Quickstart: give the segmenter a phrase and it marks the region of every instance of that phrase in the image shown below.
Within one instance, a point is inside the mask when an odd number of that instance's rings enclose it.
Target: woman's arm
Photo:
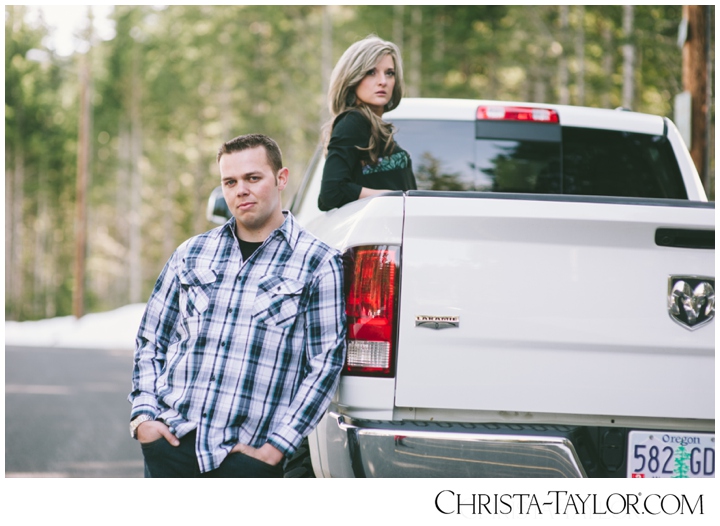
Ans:
[[[342,206],[358,199],[378,194],[389,190],[377,190],[363,187],[354,181],[353,173],[360,169],[363,152],[357,147],[364,148],[368,146],[370,131],[370,126],[366,119],[356,112],[350,112],[335,123],[328,146],[328,153],[324,168],[318,203],[320,210],[325,211]]]
[[[364,198],[382,194],[383,193],[391,191],[392,190],[386,189],[372,189],[364,187],[362,187],[358,199],[362,199]]]

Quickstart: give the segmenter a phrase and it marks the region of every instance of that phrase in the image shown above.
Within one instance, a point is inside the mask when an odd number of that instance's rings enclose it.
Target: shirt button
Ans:
[[[204,414],[201,416],[206,417],[208,416],[207,413],[202,413]]]
[[[211,381],[215,381],[216,378],[214,374],[213,374],[210,379]]]

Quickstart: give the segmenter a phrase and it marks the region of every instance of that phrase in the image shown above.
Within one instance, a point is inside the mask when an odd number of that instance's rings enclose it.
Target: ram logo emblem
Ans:
[[[710,322],[714,317],[715,309],[714,278],[695,276],[670,276],[668,282],[668,311],[671,318],[677,323],[690,330],[694,330]]]

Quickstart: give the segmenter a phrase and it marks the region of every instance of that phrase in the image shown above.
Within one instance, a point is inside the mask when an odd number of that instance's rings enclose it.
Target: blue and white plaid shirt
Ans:
[[[260,448],[267,441],[286,455],[292,453],[322,417],[336,388],[345,353],[345,317],[341,255],[300,228],[291,214],[287,212],[283,225],[272,233],[247,261],[243,261],[235,231],[234,217],[224,225],[183,242],[165,265],[147,305],[136,340],[132,391],[128,398],[132,405],[131,419],[143,413],[164,421],[178,438],[197,428],[196,452],[202,473],[217,468],[237,442]]]

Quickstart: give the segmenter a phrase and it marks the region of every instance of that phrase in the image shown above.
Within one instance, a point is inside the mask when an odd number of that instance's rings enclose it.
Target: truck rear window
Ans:
[[[428,190],[502,192],[687,199],[681,173],[669,142],[661,136],[605,130],[522,123],[516,130],[511,127],[495,129],[469,121],[414,121],[405,123],[399,120],[394,122],[398,130],[396,137],[399,144],[410,153],[419,189]]]

